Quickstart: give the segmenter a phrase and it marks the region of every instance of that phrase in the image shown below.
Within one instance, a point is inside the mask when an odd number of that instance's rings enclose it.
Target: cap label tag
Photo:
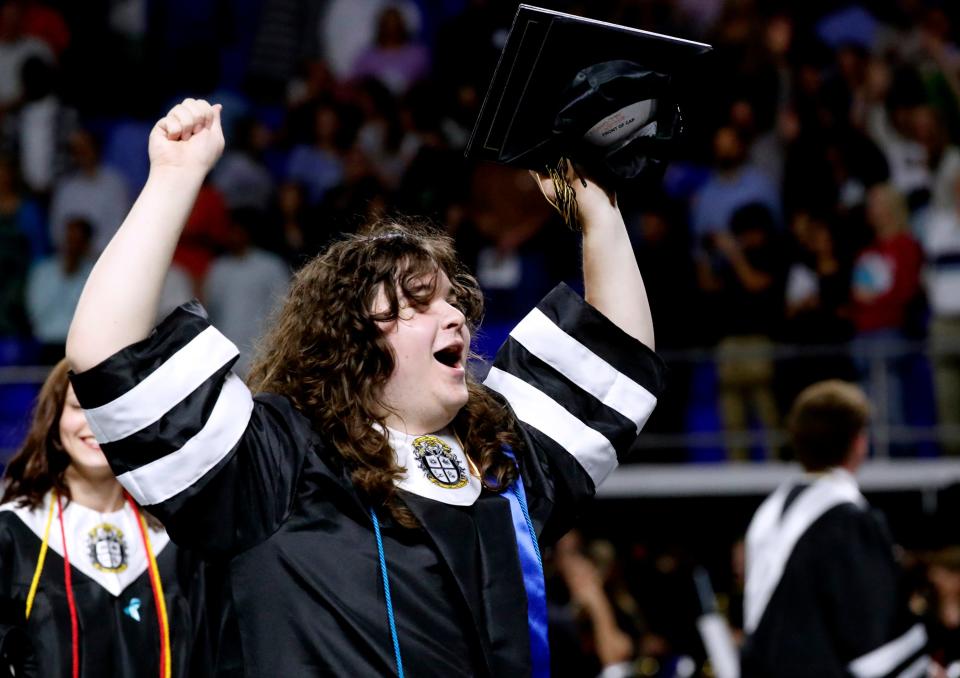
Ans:
[[[651,135],[656,134],[656,102],[653,98],[636,102],[620,109],[602,119],[584,134],[584,140],[594,146],[605,147],[615,144],[629,137],[635,136],[642,128],[652,122],[652,129],[648,131],[644,130],[644,134]]]

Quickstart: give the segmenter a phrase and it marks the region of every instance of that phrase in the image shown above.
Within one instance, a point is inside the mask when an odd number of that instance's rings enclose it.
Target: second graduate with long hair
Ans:
[[[41,388],[25,442],[8,464],[4,476],[5,485],[0,512],[0,633],[8,675],[122,677],[207,675],[209,658],[205,629],[203,575],[197,559],[171,543],[159,521],[143,512],[117,481],[102,452],[70,385],[66,360],[58,362]]]

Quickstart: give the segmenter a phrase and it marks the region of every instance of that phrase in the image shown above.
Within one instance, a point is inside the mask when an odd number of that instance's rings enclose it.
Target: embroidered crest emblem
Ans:
[[[127,553],[127,547],[124,537],[123,532],[116,527],[106,523],[101,523],[88,532],[88,553],[93,567],[102,572],[113,573],[123,572],[127,567],[126,557]]]
[[[434,484],[445,489],[458,489],[467,485],[468,481],[467,474],[460,461],[453,453],[449,445],[436,436],[426,435],[415,438],[412,442],[415,459],[427,478]]]

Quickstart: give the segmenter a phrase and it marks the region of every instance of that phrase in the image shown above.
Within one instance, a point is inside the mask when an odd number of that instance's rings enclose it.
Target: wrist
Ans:
[[[166,165],[151,165],[147,182],[155,184],[160,183],[165,186],[183,189],[194,187],[198,188],[203,182],[209,170],[201,167]]]

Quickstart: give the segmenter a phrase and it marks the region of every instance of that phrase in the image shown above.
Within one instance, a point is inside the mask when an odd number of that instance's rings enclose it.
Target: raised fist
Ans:
[[[149,155],[152,168],[171,167],[187,170],[209,171],[219,158],[224,148],[224,140],[220,118],[221,105],[217,104],[213,105],[204,100],[188,98],[174,107],[154,126],[149,138]]]

